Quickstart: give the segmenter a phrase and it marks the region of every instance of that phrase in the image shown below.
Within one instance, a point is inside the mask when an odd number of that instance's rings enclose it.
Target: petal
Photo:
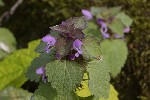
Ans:
[[[111,36],[107,33],[108,29],[108,28],[105,22],[101,20],[100,19],[99,23],[101,26],[100,30],[103,36],[103,38],[109,38]]]
[[[129,33],[130,31],[130,27],[126,27],[123,31],[125,33]]]
[[[93,18],[92,13],[88,10],[82,9],[82,11],[81,11],[84,16],[85,16],[87,20],[89,20]]]
[[[71,55],[69,56],[70,60],[74,60],[75,59],[75,55]]]
[[[43,74],[42,76],[42,80],[45,84],[47,81],[45,74]]]
[[[115,34],[114,37],[117,38],[122,38],[124,36],[118,35],[120,34]]]
[[[76,39],[73,43],[73,47],[74,49],[79,48],[81,47],[82,43],[79,39]]]
[[[105,22],[101,19],[97,19],[97,23],[100,25],[102,25],[103,22]]]
[[[46,53],[50,53],[50,45],[47,45],[45,48]]]
[[[48,35],[42,38],[43,43],[44,42],[47,42],[49,45],[54,46],[56,42],[56,39],[52,36]]]
[[[60,54],[58,53],[56,53],[56,59],[60,59]]]
[[[79,53],[77,53],[79,52],[75,53],[75,57],[79,57]]]
[[[45,72],[45,68],[43,67],[41,67],[36,70],[36,74],[44,74]]]
[[[109,38],[110,36],[108,33],[104,32],[102,28],[100,30],[103,36],[103,38]]]
[[[80,50],[77,52],[80,54],[82,54],[82,51]]]

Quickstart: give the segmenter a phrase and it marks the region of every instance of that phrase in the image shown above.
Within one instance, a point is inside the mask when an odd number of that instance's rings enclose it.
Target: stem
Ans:
[[[5,20],[3,19],[8,20],[11,15],[13,15],[16,10],[19,6],[20,5],[22,4],[23,0],[17,0],[15,4],[10,8],[11,9],[7,11],[2,14],[2,16],[0,16],[0,27],[2,23],[2,21]]]

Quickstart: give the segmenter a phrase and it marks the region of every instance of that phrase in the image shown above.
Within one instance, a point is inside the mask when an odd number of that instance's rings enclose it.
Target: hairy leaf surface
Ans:
[[[91,92],[91,94],[95,96],[97,98],[108,98],[109,96],[109,84],[110,86],[109,81],[110,81],[109,68],[106,64],[104,59],[100,60],[94,60],[90,62],[89,63],[87,66],[87,70],[89,74],[89,88]]]
[[[84,38],[82,48],[83,54],[82,54],[85,59],[96,59],[100,57],[101,55],[100,45],[98,45],[97,41],[94,37],[88,36]]]
[[[110,69],[112,77],[116,77],[117,74],[120,73],[121,69],[124,65],[127,58],[127,54],[128,54],[126,43],[122,40],[118,40],[120,39],[116,40],[105,40],[102,42],[101,43],[101,49],[103,54],[106,59],[107,62],[110,67]]]
[[[37,90],[36,90],[31,98],[31,100],[79,100],[77,95],[74,93],[69,94],[71,95],[65,95],[67,96],[63,95],[57,95],[57,94],[56,90],[52,88],[50,83],[44,83],[46,84],[41,84]]]
[[[54,100],[54,99],[57,95],[56,91],[52,88],[50,83],[44,83],[46,84],[41,84],[38,88],[34,93],[31,98],[31,100]]]
[[[92,22],[88,22],[88,27],[85,29],[83,31],[86,37],[87,35],[90,36],[95,36],[97,40],[101,41],[102,39],[102,35],[101,35],[99,27],[95,24],[97,23]]]
[[[51,82],[53,88],[57,90],[59,96],[60,95],[64,95],[68,94],[75,89],[75,88],[78,83],[79,85],[81,81],[83,76],[83,70],[82,70],[80,65],[78,63],[71,61],[65,61],[67,60],[62,61],[56,60],[57,61],[52,61],[47,64],[46,69],[46,74],[48,77],[48,82]]]
[[[82,39],[84,35],[82,31],[84,29],[87,27],[87,22],[84,16],[80,17],[74,17],[70,18],[65,21],[64,20],[61,24],[51,27],[50,28],[54,31],[55,31],[59,33],[65,37],[68,38],[68,37],[71,38],[78,39]]]

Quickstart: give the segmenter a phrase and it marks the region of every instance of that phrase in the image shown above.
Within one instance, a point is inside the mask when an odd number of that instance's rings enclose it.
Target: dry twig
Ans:
[[[19,6],[21,3],[22,5],[23,0],[17,0],[15,4],[10,8],[11,9],[7,11],[2,14],[2,16],[0,16],[0,27],[1,25],[3,20],[8,20],[11,15],[13,15],[16,10]]]

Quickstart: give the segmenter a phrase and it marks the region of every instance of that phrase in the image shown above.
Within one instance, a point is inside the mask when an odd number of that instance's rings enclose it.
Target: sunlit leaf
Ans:
[[[28,67],[33,59],[37,56],[39,55],[33,51],[37,45],[38,45],[39,41],[34,41],[30,43],[29,44],[28,49],[23,49],[15,51],[14,53],[6,58],[2,61],[0,63],[0,90],[4,88],[9,85],[16,86],[14,87],[19,87],[27,80],[24,75],[25,72]]]
[[[1,59],[11,53],[15,51],[16,49],[16,40],[12,33],[12,31],[11,33],[8,29],[4,28],[0,28],[0,59]]]

